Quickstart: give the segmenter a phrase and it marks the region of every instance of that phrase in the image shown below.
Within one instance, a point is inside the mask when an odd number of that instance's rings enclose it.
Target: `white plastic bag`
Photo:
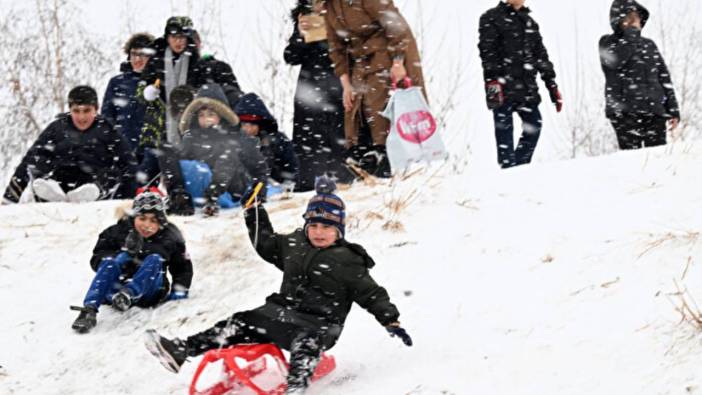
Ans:
[[[387,153],[393,174],[401,173],[412,163],[422,161],[430,162],[438,159],[442,161],[447,155],[443,142],[437,131],[436,122],[422,93],[421,88],[417,87],[412,87],[405,89],[396,89],[385,110],[381,115],[390,120],[390,132],[386,144]]]

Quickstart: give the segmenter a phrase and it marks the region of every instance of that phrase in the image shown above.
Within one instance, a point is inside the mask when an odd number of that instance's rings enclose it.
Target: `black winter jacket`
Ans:
[[[346,168],[344,161],[345,155],[344,114],[342,96],[343,91],[339,77],[335,75],[334,67],[329,57],[329,46],[327,41],[305,43],[299,31],[297,20],[298,11],[294,15],[294,29],[284,53],[285,60],[288,64],[301,66],[295,94],[293,125],[293,144],[299,164],[299,184],[295,187],[301,191],[313,190],[315,177],[325,173],[331,173],[343,183],[351,182],[353,178]]]
[[[228,191],[236,196],[242,194],[247,186],[260,181],[265,183],[269,171],[264,157],[258,149],[258,140],[247,136],[230,126],[220,128],[190,129],[183,137],[180,150],[178,154],[180,159],[204,161],[209,166],[213,174],[210,186],[206,191],[206,199],[215,200],[223,193]]]
[[[680,118],[680,113],[670,74],[661,53],[653,41],[641,36],[641,30],[634,28],[621,29],[621,23],[630,10],[637,10],[641,17],[642,28],[644,27],[650,15],[647,9],[634,0],[614,0],[610,12],[610,18],[613,34],[603,36],[599,41],[600,58],[606,81],[605,93],[606,101],[606,114],[608,118],[615,118],[632,114],[653,115],[668,118]]]
[[[193,266],[186,249],[184,238],[178,228],[173,223],[169,223],[157,233],[144,241],[143,247],[137,255],[138,260],[132,261],[122,274],[126,278],[131,278],[136,272],[138,268],[138,262],[153,254],[159,254],[164,260],[162,270],[170,273],[174,285],[186,290],[190,288],[193,275]],[[134,229],[132,217],[125,217],[113,225],[102,231],[94,248],[90,264],[93,270],[96,272],[102,260],[107,257],[113,257],[121,252],[126,238],[130,231]],[[168,276],[164,276],[163,296],[168,294],[169,287]]]
[[[479,42],[478,46],[483,67],[485,83],[495,80],[500,81],[504,87],[505,100],[513,103],[534,105],[541,102],[536,79],[537,72],[541,74],[541,78],[549,89],[557,87],[555,80],[556,76],[553,65],[550,60],[537,24],[529,15],[530,11],[527,7],[523,7],[518,11],[504,2],[500,2],[498,6],[489,10],[481,16],[479,23]]]
[[[256,250],[263,259],[273,264],[284,273],[280,291],[271,295],[266,299],[267,303],[285,307],[310,318],[309,322],[317,324],[317,328],[332,325],[343,325],[354,301],[372,314],[381,325],[387,325],[398,320],[399,313],[395,305],[391,303],[387,291],[376,283],[368,271],[374,266],[373,260],[360,245],[350,243],[342,239],[332,246],[324,249],[315,248],[309,243],[303,229],[299,229],[291,234],[283,235],[275,233],[265,210],[262,206],[245,211],[245,218],[252,244],[257,238]],[[258,228],[256,224],[256,211],[258,211]]]
[[[139,147],[141,132],[144,121],[146,106],[144,102],[137,99],[136,95],[138,83],[141,81],[141,73],[134,72],[129,62],[123,62],[120,67],[121,74],[111,78],[105,91],[101,111],[101,115],[112,123],[117,131],[123,135],[134,152],[138,152],[138,156],[141,156],[141,150],[137,151]]]
[[[16,203],[29,182],[31,173],[33,178],[51,178],[59,182],[65,191],[87,183],[95,183],[105,192],[120,183],[114,198],[126,198],[133,197],[136,160],[125,138],[107,121],[99,115],[87,130],[81,132],[74,126],[70,114],[60,114],[39,136],[30,148],[15,171],[5,192],[4,197]]]

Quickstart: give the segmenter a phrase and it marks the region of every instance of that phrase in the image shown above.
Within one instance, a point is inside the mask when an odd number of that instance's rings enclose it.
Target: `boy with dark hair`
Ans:
[[[135,158],[123,136],[115,130],[110,123],[97,113],[98,107],[97,92],[90,86],[77,86],[70,91],[68,97],[69,113],[59,115],[40,135],[25,155],[12,177],[3,197],[3,203],[18,203],[28,185],[34,197],[44,201],[67,202],[81,202],[92,201],[102,198],[128,198],[133,196],[134,186]]]

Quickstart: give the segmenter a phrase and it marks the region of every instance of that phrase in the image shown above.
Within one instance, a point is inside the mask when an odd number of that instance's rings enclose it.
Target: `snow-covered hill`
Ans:
[[[402,313],[401,320],[416,342],[412,349],[391,338],[362,308],[354,308],[339,344],[330,352],[337,358],[338,370],[311,388],[310,394],[702,394],[702,331],[682,320],[675,307],[682,302],[675,285],[689,288],[688,299],[702,300],[702,257],[699,172],[702,167],[702,145],[659,148],[590,159],[535,165],[504,171],[449,165],[414,175],[406,180],[372,187],[360,184],[339,193],[349,205],[349,239],[363,244],[379,264],[371,273],[386,287]],[[173,217],[184,233],[197,271],[189,300],[168,303],[157,309],[134,309],[122,314],[103,306],[94,333],[78,335],[69,328],[76,315],[67,306],[80,303],[93,275],[87,262],[99,231],[114,222],[113,214],[120,201],[81,205],[49,204],[0,207],[0,394],[185,394],[198,359],[190,362],[178,376],[165,371],[143,346],[143,331],[152,327],[170,336],[185,336],[206,327],[238,310],[255,307],[279,285],[280,273],[257,257],[249,243],[240,214],[227,211],[215,219]],[[267,205],[277,231],[289,231],[300,225],[308,194]]]

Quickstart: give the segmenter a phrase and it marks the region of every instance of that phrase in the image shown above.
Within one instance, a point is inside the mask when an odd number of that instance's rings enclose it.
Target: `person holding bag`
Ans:
[[[344,113],[341,82],[334,72],[334,67],[329,57],[329,49],[323,6],[321,0],[298,0],[297,6],[292,10],[291,15],[295,26],[284,53],[285,60],[289,65],[301,66],[295,94],[292,141],[299,164],[299,178],[294,190],[301,192],[313,190],[315,177],[326,174],[336,178],[337,182],[347,184],[353,181],[353,174],[345,167]]]
[[[345,127],[346,145],[349,152],[348,161],[360,165],[362,169],[373,175],[389,178],[391,173],[385,147],[389,128],[388,120],[380,115],[388,103],[390,89],[393,81],[401,81],[409,77],[413,85],[421,87],[425,97],[426,93],[420,57],[416,42],[409,25],[391,0],[325,0],[324,5],[326,12],[325,18],[330,49],[329,54],[335,69],[336,75],[340,77],[343,89],[343,103],[345,111]],[[366,148],[360,142],[360,130],[365,124],[370,130],[372,145]]]

